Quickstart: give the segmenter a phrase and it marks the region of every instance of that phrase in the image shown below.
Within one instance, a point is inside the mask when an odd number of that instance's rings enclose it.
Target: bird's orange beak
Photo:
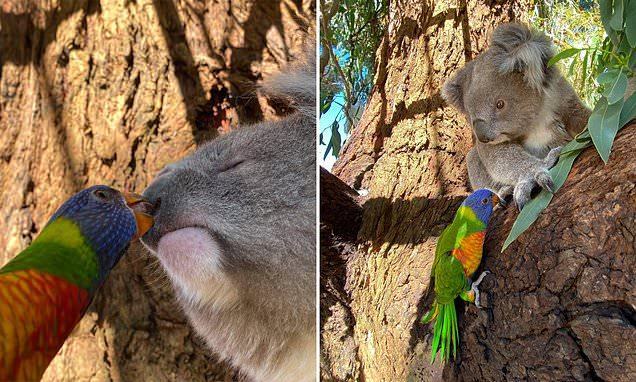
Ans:
[[[154,220],[150,212],[153,206],[140,195],[135,193],[123,192],[124,199],[128,207],[133,211],[136,221],[137,231],[133,239],[137,239],[144,235],[154,224]]]
[[[493,207],[497,206],[500,202],[500,201],[499,197],[495,194],[493,194],[492,199]]]

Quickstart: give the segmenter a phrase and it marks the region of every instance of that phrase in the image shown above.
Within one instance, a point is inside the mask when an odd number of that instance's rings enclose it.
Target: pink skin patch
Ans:
[[[158,243],[157,253],[162,262],[169,270],[179,274],[183,277],[199,273],[204,269],[208,271],[218,271],[220,266],[219,259],[219,248],[217,244],[208,233],[204,229],[193,227],[188,227],[171,232],[163,236]]]
[[[163,236],[158,243],[157,255],[172,281],[180,288],[186,298],[193,303],[209,303],[219,308],[234,302],[237,297],[236,292],[232,286],[230,280],[224,275],[221,262],[221,248],[211,235],[204,229],[193,227],[188,227],[171,232]]]

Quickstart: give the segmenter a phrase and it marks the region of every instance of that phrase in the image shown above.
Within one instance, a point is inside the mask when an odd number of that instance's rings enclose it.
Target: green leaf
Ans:
[[[616,103],[624,97],[628,82],[627,76],[623,73],[622,68],[618,71],[614,70],[602,73],[598,78],[598,82],[605,85],[604,89],[602,94],[607,98],[607,102],[611,105]]]
[[[527,204],[519,214],[512,227],[510,232],[503,245],[501,253],[536,221],[540,214],[549,204],[553,197],[553,193],[543,190],[538,195]],[[555,192],[562,187],[570,171],[574,161],[582,150],[572,152],[571,154],[561,155],[558,163],[550,170],[550,174],[554,182]],[[572,147],[570,145],[576,141],[572,141],[564,147],[564,151],[571,151]]]
[[[615,51],[621,55],[626,57],[632,49],[628,41],[624,36],[624,33],[621,33],[620,36],[621,39],[619,44],[616,48],[615,46]]]
[[[553,180],[554,184],[555,192],[559,190],[565,183],[566,179],[569,174],[575,159],[582,152],[585,147],[583,147],[576,151],[568,150],[572,152],[571,153],[560,156],[559,161],[550,171],[550,174]],[[569,144],[564,147],[567,148]]]
[[[624,0],[614,0],[614,13],[609,22],[611,28],[617,31],[623,31],[623,18]]]
[[[574,140],[570,142],[563,148],[561,152],[561,156],[577,151],[580,151],[592,145],[592,140],[588,133],[587,137]],[[589,132],[586,129],[585,132]]]
[[[322,131],[319,135],[319,143],[320,145],[324,145],[325,144],[323,140],[323,135]]]
[[[584,57],[582,65],[582,80],[581,89],[585,89],[585,87],[587,79],[588,65],[589,51],[585,51]]]
[[[325,150],[324,157],[323,155],[323,160],[327,160],[326,159],[332,149],[332,141],[330,140]]]
[[[613,9],[612,4],[612,0],[599,0],[599,8],[601,17],[601,21],[608,37],[614,43],[618,42],[617,34],[612,28],[610,24],[612,17]]]
[[[591,139],[589,131],[586,125],[586,128],[580,133],[576,136],[574,140],[580,143],[583,143],[591,141]]]
[[[623,107],[621,111],[619,122],[619,126],[622,127],[635,118],[636,118],[636,91],[630,97],[625,100]],[[632,1],[636,1],[636,0],[632,0]]]
[[[604,162],[607,163],[613,142],[619,126],[619,118],[623,105],[622,98],[619,102],[609,105],[606,98],[602,97],[598,102],[588,121],[588,128],[594,144]]]
[[[552,66],[556,63],[562,60],[570,57],[575,55],[576,54],[581,51],[581,49],[575,48],[569,48],[560,52],[551,58],[548,62],[548,67]]]
[[[340,151],[341,145],[341,136],[338,130],[339,130],[339,125],[337,121],[333,121],[331,128],[331,133],[332,133],[330,142],[333,148],[333,153],[335,157],[338,157]]]
[[[625,11],[625,35],[629,44],[632,48],[636,48],[636,0],[631,0],[627,6],[627,8]]]
[[[329,109],[331,107],[332,101],[327,101],[329,102],[324,103],[321,109],[321,114],[325,114]]]
[[[619,71],[616,69],[611,69],[603,72],[596,79],[599,84],[607,84],[615,81],[617,76],[618,76]]]
[[[333,94],[328,94],[323,97],[322,96],[321,102],[322,106],[321,107],[321,115],[327,112],[331,106],[332,102],[333,102],[334,98]]]
[[[572,77],[573,73],[574,73],[574,69],[577,62],[577,60],[575,59],[573,59],[570,64],[568,71],[568,77]]]

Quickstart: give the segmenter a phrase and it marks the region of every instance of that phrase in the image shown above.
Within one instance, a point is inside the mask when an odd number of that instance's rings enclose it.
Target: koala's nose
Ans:
[[[477,137],[479,141],[483,143],[487,143],[491,141],[492,137],[488,134],[486,121],[478,118],[473,121],[473,128]]]
[[[485,126],[485,120],[478,118],[473,121],[473,126],[476,131],[484,130]]]
[[[173,174],[175,169],[171,166],[167,166],[161,170],[157,176],[146,189],[142,193],[143,197],[150,202],[153,206],[153,210],[156,214],[160,207],[162,194],[165,192],[166,188],[171,180]]]

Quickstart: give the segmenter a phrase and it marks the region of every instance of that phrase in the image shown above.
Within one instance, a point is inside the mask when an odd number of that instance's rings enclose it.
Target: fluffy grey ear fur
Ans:
[[[464,90],[468,87],[472,73],[474,61],[472,61],[467,63],[464,67],[459,70],[449,79],[445,82],[442,88],[441,93],[442,98],[451,105],[463,113],[466,113],[465,107],[463,101],[463,96]]]
[[[494,62],[497,66],[502,74],[509,73],[514,71],[523,73],[525,81],[533,88],[540,92],[548,81],[549,71],[547,65],[548,61],[554,54],[552,43],[543,33],[537,31],[531,30],[525,25],[513,23],[499,25],[495,30],[492,37],[490,48]]]
[[[264,81],[261,86],[261,91],[265,94],[284,101],[291,107],[309,117],[315,117],[316,85],[316,74],[315,47],[312,45],[308,45],[305,50],[304,57],[293,63],[288,65],[279,73]]]

